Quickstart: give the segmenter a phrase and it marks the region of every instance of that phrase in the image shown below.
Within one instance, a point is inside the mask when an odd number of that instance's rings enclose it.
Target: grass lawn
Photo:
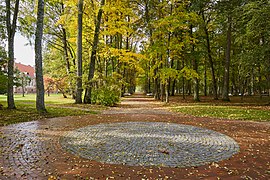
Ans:
[[[101,110],[105,107],[91,105],[81,104],[74,104],[74,100],[70,98],[64,98],[59,94],[51,94],[49,97],[45,95],[46,110],[47,108],[48,113],[44,114],[40,114],[36,111],[35,106],[35,94],[27,94],[23,98],[21,94],[17,94],[14,96],[15,100],[16,110],[8,110],[6,101],[7,97],[4,95],[0,95],[0,104],[4,105],[4,109],[0,111],[0,126],[22,122],[31,121],[46,118],[56,117],[71,116],[83,115],[90,114],[96,114]]]
[[[229,102],[224,102],[221,100],[214,100],[210,97],[201,97],[202,102],[194,102],[191,96],[183,100],[179,97],[172,98],[173,102],[171,108],[174,111],[179,112],[185,114],[201,117],[207,117],[222,118],[238,120],[266,121],[270,122],[270,112],[269,97],[265,97],[261,99],[258,97],[253,96],[251,97],[246,97],[242,101],[240,97],[230,97],[231,101]]]
[[[182,106],[178,106],[171,108],[175,111],[180,112],[186,114],[202,117],[206,117],[223,118],[241,120],[265,121],[270,121],[270,110],[268,109],[255,109],[247,107],[225,106],[217,106],[207,105],[203,104],[205,105]]]

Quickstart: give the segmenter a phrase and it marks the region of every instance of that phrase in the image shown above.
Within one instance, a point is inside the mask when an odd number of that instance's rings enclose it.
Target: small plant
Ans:
[[[120,102],[120,91],[117,87],[109,86],[110,87],[106,86],[94,90],[92,96],[92,101],[93,103],[108,106],[113,106]]]

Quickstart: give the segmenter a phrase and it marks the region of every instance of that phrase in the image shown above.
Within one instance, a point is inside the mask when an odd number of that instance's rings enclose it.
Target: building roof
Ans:
[[[35,71],[34,67],[30,66],[31,65],[26,65],[19,63],[15,63],[15,68],[16,68],[21,72],[26,72],[31,78],[35,78]]]

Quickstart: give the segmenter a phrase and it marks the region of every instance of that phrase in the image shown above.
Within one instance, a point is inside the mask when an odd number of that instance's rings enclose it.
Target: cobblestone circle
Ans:
[[[198,166],[213,162],[217,162],[229,158],[239,151],[239,146],[233,139],[223,134],[210,130],[187,125],[169,123],[155,122],[127,122],[123,123],[119,123],[101,124],[89,126],[68,132],[60,139],[60,143],[63,148],[71,153],[88,159],[111,164],[120,164],[134,166],[153,166],[176,167],[183,167]]]

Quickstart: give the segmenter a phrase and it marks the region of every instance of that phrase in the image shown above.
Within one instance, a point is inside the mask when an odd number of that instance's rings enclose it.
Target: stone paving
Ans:
[[[183,167],[198,166],[212,162],[217,162],[230,157],[239,151],[239,146],[233,139],[223,134],[210,130],[187,125],[157,122],[126,122],[122,123],[118,123],[100,124],[92,126],[89,126],[66,133],[61,139],[61,144],[63,148],[72,153],[88,159],[111,164],[120,164],[132,166],[154,166],[177,167]]]

